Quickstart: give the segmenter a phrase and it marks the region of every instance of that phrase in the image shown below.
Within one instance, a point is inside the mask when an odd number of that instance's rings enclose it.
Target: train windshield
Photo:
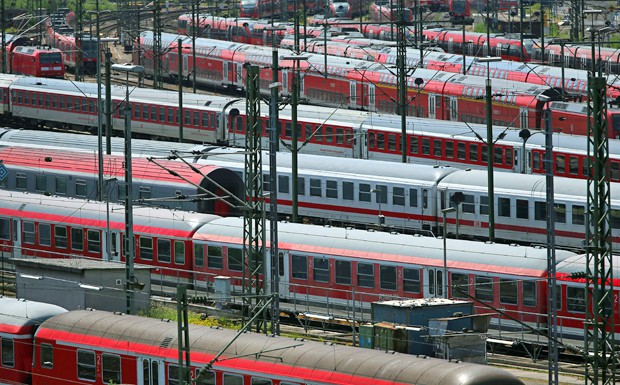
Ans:
[[[55,53],[49,53],[41,54],[40,56],[40,60],[41,64],[58,64],[62,62],[62,58],[61,53],[57,52],[53,52]]]
[[[81,43],[81,48],[85,57],[96,58],[97,46],[97,41],[95,40],[91,40],[83,39]]]
[[[620,112],[614,112],[610,114],[611,120],[607,125],[611,124],[611,127],[608,128],[608,134],[613,136],[609,138],[611,139],[620,139]]]

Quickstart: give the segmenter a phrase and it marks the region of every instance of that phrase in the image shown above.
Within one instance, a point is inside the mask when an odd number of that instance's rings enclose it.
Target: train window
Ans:
[[[554,204],[555,218],[555,222],[558,223],[566,223],[566,205],[564,204],[556,204],[558,203]]]
[[[228,269],[232,271],[242,271],[242,250],[238,248],[236,248],[228,247],[228,257],[227,259]]]
[[[494,298],[493,295],[493,281],[491,277],[475,276],[475,295],[478,300],[483,301],[492,302]]]
[[[321,258],[315,257],[313,260],[313,273],[314,281],[327,283],[330,281],[330,277],[329,260],[326,258]]]
[[[478,154],[479,144],[469,144],[469,160],[473,162],[478,162]]]
[[[533,307],[537,305],[537,301],[536,282],[534,281],[523,281],[522,284],[523,296],[522,294],[523,305],[526,306]]]
[[[412,207],[418,207],[418,190],[414,188],[410,188],[412,189],[409,189],[409,206]]]
[[[321,180],[312,178],[310,180],[310,196],[322,197],[322,191]]]
[[[422,154],[425,155],[430,155],[430,139],[426,138],[423,138],[422,141]]]
[[[349,261],[335,260],[335,280],[336,284],[345,285],[350,285],[352,280],[351,279],[352,273],[351,266],[351,262]]]
[[[43,107],[44,103],[44,95],[39,95],[38,98],[38,105],[39,107]]]
[[[208,246],[207,257],[207,267],[214,269],[222,269],[223,265],[222,248],[219,246]]]
[[[104,384],[121,384],[121,361],[120,356],[104,353],[102,355],[102,380]]]
[[[75,186],[76,196],[79,197],[86,197],[87,195],[87,187],[86,180],[82,179],[77,179],[75,182]]]
[[[305,140],[311,140],[313,136],[313,127],[310,123],[306,123],[304,128],[305,134]]]
[[[289,177],[286,175],[279,175],[278,178],[278,192],[281,193],[287,194],[290,192]]]
[[[488,204],[489,204],[488,200],[488,196],[480,196],[480,202],[479,209],[480,215],[488,215]]]
[[[465,194],[463,196],[464,199],[461,206],[462,208],[463,213],[466,213],[475,214],[475,210],[474,197],[473,195]]]
[[[342,128],[336,128],[336,143],[339,144],[347,144],[349,143],[345,143],[346,136]]]
[[[1,343],[2,347],[1,358],[2,366],[7,367],[14,367],[15,360],[14,357],[14,343],[13,339],[5,337],[1,337]]]
[[[506,165],[511,166],[514,164],[513,153],[513,149],[507,148],[505,149]]]
[[[68,109],[71,110],[73,105],[73,98],[71,97],[67,97],[67,101],[66,99]],[[60,109],[64,109],[65,107],[65,101],[63,97],[61,95],[60,100]]]
[[[467,293],[468,295],[469,289],[468,291],[469,285],[469,277],[467,274],[457,273],[451,273],[452,297],[457,298],[468,298]]]
[[[179,368],[177,365],[169,364],[168,367],[168,385],[178,385],[179,383]]]
[[[40,245],[45,246],[51,246],[51,225],[49,224],[44,224],[40,223],[39,225],[38,223],[38,240]]]
[[[17,103],[20,104],[22,103],[22,93],[23,92],[19,91],[17,93]]]
[[[202,244],[194,244],[194,265],[197,267],[204,267],[204,245]]]
[[[385,134],[381,133],[377,133],[376,136],[376,148],[379,150],[384,150],[385,146]]]
[[[337,181],[331,180],[327,180],[326,183],[326,196],[327,198],[331,198],[338,199],[338,190]]]
[[[36,175],[35,178],[35,190],[38,192],[45,192],[47,188],[47,176],[45,175]]]
[[[93,100],[89,100],[88,103],[89,112],[95,112],[95,101]]]
[[[166,239],[158,239],[157,242],[157,261],[159,262],[166,263],[170,263],[171,261],[171,251],[170,240]]]
[[[291,138],[292,136],[292,123],[287,121],[286,123],[285,121],[285,130],[284,137],[287,138]]]
[[[81,350],[77,350],[77,368],[78,378],[83,380],[96,381],[96,370],[95,353],[91,351]]]
[[[531,153],[532,161],[532,169],[535,170],[539,170],[540,168],[541,163],[540,160],[540,154],[538,153]]]
[[[271,385],[272,383],[272,381],[267,379],[261,378],[254,378],[254,376],[251,380],[251,385]]]
[[[577,225],[584,225],[585,223],[585,210],[584,206],[577,205],[573,205],[572,208],[572,224]]]
[[[45,107],[48,108],[50,107],[51,95],[47,94],[48,95],[45,95],[46,98],[45,103]]]
[[[573,175],[578,175],[579,171],[579,164],[578,166],[579,161],[577,157],[573,156],[572,156],[570,157],[569,158],[569,173]],[[613,165],[612,163],[612,167],[613,169]]]
[[[333,143],[333,135],[334,135],[333,131],[333,127],[328,126],[326,127],[325,128],[325,143]]]
[[[580,287],[576,287],[566,286],[566,307],[569,312],[581,313],[585,313],[586,306],[585,295],[585,288]]]
[[[375,133],[373,132],[369,132],[368,135],[368,148],[370,149],[374,149],[376,145],[375,137]]]
[[[55,190],[56,194],[65,195],[66,195],[67,191],[67,181],[66,177],[56,177],[55,182]]]
[[[613,181],[618,181],[620,178],[620,163],[616,162],[610,162],[611,164],[611,172],[610,179]]]
[[[215,385],[215,372],[208,370],[196,369],[196,376],[194,377],[196,380],[196,384],[199,385]]]
[[[165,122],[165,118],[166,114],[165,113],[165,108],[163,107],[161,107],[158,109],[159,113],[159,119],[158,117],[159,122]],[[207,114],[205,112],[204,116],[206,117]],[[207,126],[207,124],[203,124],[206,126]]]
[[[375,202],[378,203],[387,203],[387,197],[388,189],[386,185],[376,185],[376,187],[373,191],[372,189],[371,192],[376,194]]]
[[[308,279],[308,273],[307,258],[306,256],[292,255],[291,260],[292,277],[297,279],[306,280]]]
[[[465,160],[466,158],[466,147],[465,143],[457,143],[457,158],[460,160]]]
[[[397,276],[396,271],[396,266],[380,266],[380,288],[383,290],[393,290],[393,291],[397,289],[396,284],[396,280]]]
[[[223,376],[223,385],[242,385],[244,384],[244,380],[242,376],[241,375],[237,375],[229,374],[225,373]]]
[[[174,121],[174,111],[171,107],[170,109],[169,107],[167,117],[167,122],[169,123],[173,123]]]
[[[184,111],[184,122],[186,125],[190,125],[191,123],[191,111]]]
[[[516,217],[520,219],[528,219],[529,217],[529,203],[527,200],[517,199],[516,202]]]
[[[410,147],[409,145],[410,153],[413,154],[418,154],[419,150],[418,148],[419,144],[418,138],[416,137],[411,137],[410,140]]]
[[[393,199],[392,203],[393,205],[404,206],[405,204],[405,189],[401,187],[394,187],[393,190]]]
[[[500,198],[502,197],[498,198],[498,216],[503,217],[511,217],[511,212],[510,199],[508,198]]]
[[[153,239],[149,237],[140,236],[139,240],[139,244],[140,258],[144,260],[152,260],[153,258]]]
[[[493,160],[494,164],[499,165],[500,165],[504,164],[503,157],[503,148],[499,147],[495,147],[493,148],[494,152],[494,158]]]
[[[482,163],[485,164],[486,164],[488,160],[488,156],[487,147],[486,145],[482,145],[481,152]]]
[[[561,174],[565,173],[565,156],[563,155],[557,155],[556,158],[555,162],[556,164],[556,173]]]
[[[361,263],[357,262],[357,282],[359,287],[374,288],[375,284],[374,283],[374,265],[367,263]]]
[[[23,226],[23,228],[22,232],[23,236],[22,242],[28,244],[35,244],[35,224],[32,222],[23,222],[22,228]]]
[[[5,240],[10,240],[11,238],[11,223],[10,219],[2,218],[0,218],[0,239]]]
[[[619,229],[620,227],[620,210],[610,210],[609,214],[611,223],[611,228],[614,229]]]
[[[83,235],[83,231],[82,229],[72,228],[71,231],[71,248],[74,250],[79,251],[83,250],[83,242],[84,240]]]
[[[518,302],[518,283],[516,280],[500,278],[499,283],[499,290],[500,302],[505,304],[509,304],[516,305]]]
[[[445,154],[446,158],[453,159],[454,157],[454,142],[450,141],[446,141],[445,144]]]
[[[350,201],[354,200],[354,183],[352,182],[342,182],[342,199],[345,200],[350,200]]]
[[[44,343],[40,345],[40,366],[43,368],[53,368],[53,346],[50,344],[46,344]]]
[[[403,291],[411,293],[419,293],[421,292],[420,288],[421,284],[420,277],[420,270],[418,269],[407,268],[403,268]]]
[[[16,176],[16,188],[22,190],[26,190],[27,186],[27,181],[26,174],[24,173],[17,173]]]
[[[395,151],[396,149],[396,135],[394,134],[388,134],[388,150],[391,151]]]
[[[150,120],[155,121],[157,120],[157,107],[150,107]]]
[[[130,103],[130,104],[133,108],[133,118],[138,119],[140,118],[141,114],[141,104],[135,103]]]
[[[546,204],[547,206],[546,202],[543,202],[537,201],[536,200],[534,210],[535,208],[535,220],[542,221],[546,221],[547,209]]]
[[[433,153],[435,157],[441,158],[443,155],[442,144],[441,140],[437,139],[433,141]]]
[[[270,174],[263,174],[262,177],[263,191],[267,192],[270,191],[271,191],[270,180]]]
[[[305,178],[301,177],[299,177],[298,180],[298,195],[305,195]]]
[[[359,186],[359,199],[357,199],[361,202],[371,202],[371,189],[369,184],[360,183]]]
[[[97,230],[88,230],[87,233],[87,251],[93,253],[97,253],[101,252],[101,236],[99,231]]]

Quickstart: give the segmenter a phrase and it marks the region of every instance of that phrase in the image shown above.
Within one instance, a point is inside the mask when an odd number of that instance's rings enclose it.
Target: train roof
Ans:
[[[280,248],[285,249],[290,248],[299,253],[337,255],[369,260],[380,260],[387,264],[412,263],[419,263],[427,265],[443,266],[443,240],[439,238],[407,235],[393,233],[357,230],[348,228],[339,228],[281,222],[277,225]],[[541,248],[450,239],[446,245],[448,265],[451,269],[468,269],[496,275],[502,273],[527,276],[544,276],[547,266],[547,250]],[[194,235],[194,239],[211,242],[229,242],[233,240],[241,241],[243,237],[242,230],[242,218],[222,218],[210,222],[201,227]],[[575,253],[557,250],[555,255],[558,261]]]
[[[522,196],[523,198],[532,197],[546,198],[546,175],[521,174],[515,173],[494,172],[494,191],[497,193],[504,193]],[[449,188],[453,190],[458,190],[462,188],[467,191],[487,191],[488,181],[488,175],[486,170],[463,170],[447,175],[440,183],[441,187]],[[554,177],[554,195],[557,199],[562,198],[585,204],[587,187],[587,180],[558,177]],[[610,193],[611,201],[620,202],[620,189],[616,188],[619,183],[611,183]]]
[[[57,196],[49,196],[19,192],[0,190],[0,213],[8,213],[13,216],[18,214],[24,219],[33,219],[54,220],[61,224],[78,224],[84,227],[96,226],[106,228],[108,215],[105,203]],[[163,234],[173,237],[189,237],[194,231],[205,223],[220,217],[215,215],[165,209],[135,205],[133,209],[133,216],[134,228],[136,232],[149,232]],[[111,202],[108,209],[111,229],[123,230],[125,225],[125,207]]]
[[[556,267],[556,271],[558,275],[568,274],[581,272],[585,272],[586,266],[587,257],[584,253],[579,255],[575,255],[564,259],[557,263]],[[620,255],[614,254],[612,257],[612,261],[611,265],[613,270],[612,273],[612,277],[614,277],[614,286],[618,287],[617,286],[620,279]],[[592,262],[590,265],[592,271],[596,268]]]
[[[327,378],[339,382],[356,378],[362,381],[390,384],[457,384],[464,385],[485,384],[522,385],[521,381],[508,372],[501,369],[469,363],[455,362],[339,345],[326,344],[322,342],[299,340],[254,333],[241,333],[236,340],[237,331],[189,324],[190,348],[193,362],[207,362],[220,352],[224,352],[222,357],[214,363],[214,368],[243,368],[259,372],[268,364],[270,374],[279,378]],[[61,339],[67,344],[81,344],[87,336],[109,351],[132,351],[138,354],[151,354],[158,352],[171,358],[178,357],[178,331],[176,323],[167,321],[99,311],[73,311],[47,319],[37,333],[37,338]],[[270,352],[265,355],[259,352]]]
[[[68,311],[61,307],[55,305],[44,303],[0,296],[0,333],[10,333],[27,332],[29,328],[39,326],[45,320],[54,316]]]

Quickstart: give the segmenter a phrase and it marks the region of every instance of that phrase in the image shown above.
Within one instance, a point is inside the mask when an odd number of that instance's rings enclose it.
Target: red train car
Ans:
[[[63,54],[63,59],[65,67],[74,70],[79,60],[82,69],[89,73],[95,73],[97,60],[97,40],[87,35],[82,35],[78,48],[75,36],[72,34],[65,35],[57,32],[49,25],[46,31],[45,41],[50,46],[59,49]],[[82,53],[79,56],[78,52]]]
[[[47,77],[60,78],[64,77],[65,70],[62,53],[59,49],[38,47],[22,46],[17,46],[11,54],[11,72],[15,74],[20,74],[41,77]]]
[[[4,384],[31,384],[32,360],[34,350],[32,343],[36,331],[42,322],[53,316],[66,312],[63,308],[54,305],[0,296],[0,333],[2,344],[2,361],[0,367],[0,381]]]
[[[241,0],[239,3],[239,16],[257,19],[263,18],[280,17],[282,12],[281,7],[281,0]]]
[[[377,1],[371,4],[369,10],[370,15],[373,22],[380,22],[378,23],[397,21],[402,14],[403,21],[409,22],[413,21],[413,14],[411,9],[407,8],[399,9],[395,4],[391,4],[389,1],[381,0],[382,1]]]

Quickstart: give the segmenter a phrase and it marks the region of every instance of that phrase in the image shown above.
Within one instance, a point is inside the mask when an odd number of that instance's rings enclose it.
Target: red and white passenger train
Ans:
[[[168,321],[93,310],[69,311],[47,304],[0,297],[0,330],[3,346],[0,368],[0,382],[15,385],[58,385],[70,383],[77,385],[96,384],[176,385],[179,381],[177,323]],[[494,384],[511,385],[524,385],[521,381],[505,370],[488,366],[401,354],[251,333],[237,335],[237,331],[191,325],[188,330],[190,351],[191,377],[200,385],[309,385],[316,384],[351,385],[365,382],[377,385],[476,385]]]
[[[397,88],[395,75],[382,64],[342,57],[327,57],[328,63],[325,68],[326,55],[306,54],[308,60],[299,61],[301,75],[300,86],[301,98],[308,103],[327,106],[339,109],[345,108],[390,113],[396,113]],[[197,82],[206,86],[241,90],[245,89],[246,63],[260,66],[261,92],[268,95],[271,75],[272,48],[204,39],[199,39],[195,70],[191,60],[178,60],[178,39],[171,39],[169,35],[161,38],[166,52],[162,58],[169,73],[178,73],[179,63],[182,63],[183,77],[195,73]],[[408,79],[408,115],[444,120],[482,123],[486,122],[485,77],[457,74],[420,68]],[[492,109],[493,124],[522,128],[539,128],[543,126],[542,115],[546,102],[543,97],[548,97],[550,102],[562,100],[561,91],[556,87],[496,79],[493,83]],[[565,106],[569,112],[555,109],[553,126],[555,130],[573,134],[586,135],[587,117],[582,103],[569,103]],[[152,32],[142,32],[140,43],[142,59],[146,73],[153,74]],[[282,95],[290,95],[293,71],[286,69],[281,71]],[[609,108],[607,119],[610,138],[619,136],[614,123],[620,111]],[[191,57],[191,43],[183,43],[184,56]],[[293,68],[293,60],[284,60],[279,64],[285,68]],[[282,57],[292,57],[293,51],[279,50]]]
[[[504,309],[508,315],[535,327],[546,324],[547,304],[547,250],[543,248],[477,242],[452,239],[444,247],[442,239],[418,236],[281,222],[278,226],[279,238],[279,296],[284,300],[337,304],[348,304],[368,308],[371,302],[388,297],[393,298],[442,297],[445,282],[449,288],[448,297],[468,298],[461,290],[482,302],[476,305],[478,311],[487,312],[485,304]],[[135,262],[154,266],[157,279],[194,283],[196,288],[205,287],[217,276],[230,276],[233,287],[240,285],[243,261],[243,218],[223,218],[212,215],[136,207],[134,211]],[[109,224],[112,250],[107,250],[107,235],[106,204],[15,192],[0,192],[0,250],[10,257],[28,256],[53,257],[76,255],[122,261],[125,253],[120,241],[125,227],[123,210],[115,206],[110,211]],[[585,257],[556,249],[558,289],[558,327],[564,337],[583,337],[587,290],[582,279],[571,278],[571,274],[585,271]],[[444,251],[447,259],[448,280],[443,276]],[[502,318],[502,326],[517,327],[514,322]],[[613,277],[618,277],[618,261],[615,257]],[[618,302],[614,300],[614,314],[618,320]],[[270,261],[264,268],[270,271]]]

